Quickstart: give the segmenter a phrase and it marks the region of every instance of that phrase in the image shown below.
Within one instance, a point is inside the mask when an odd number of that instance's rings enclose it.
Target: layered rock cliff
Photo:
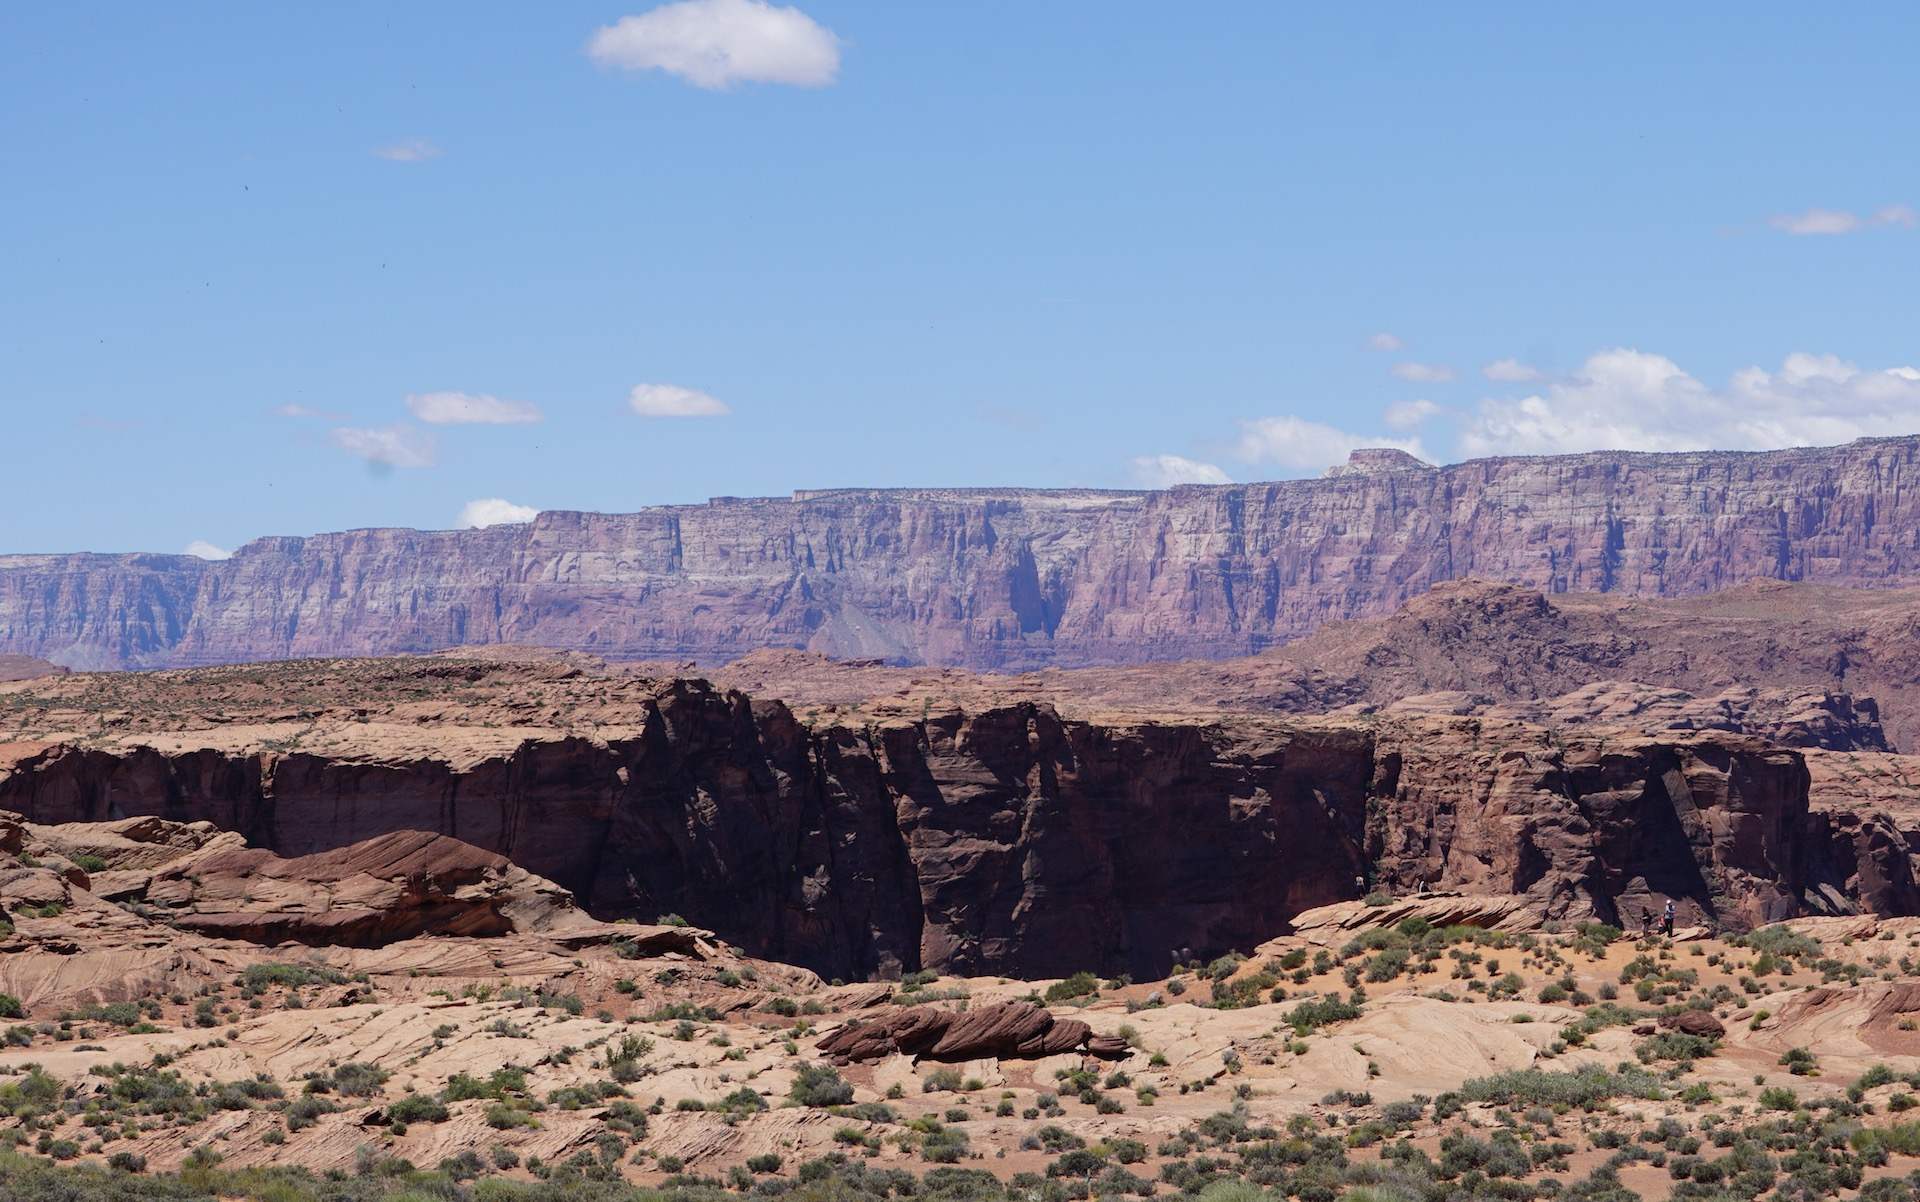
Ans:
[[[534,643],[624,657],[689,657],[711,663],[767,646],[996,669],[1238,655],[1296,638],[1329,620],[1385,614],[1439,581],[1474,576],[1544,589],[1683,597],[1759,578],[1870,586],[1920,579],[1920,436],[1767,453],[1601,454],[1480,460],[1436,469],[1402,456],[1365,454],[1326,479],[1136,492],[1013,490],[838,490],[610,515],[552,511],[528,525],[455,532],[376,530],[253,541],[224,563],[155,555],[0,556],[0,650],[79,667],[160,666],[321,655],[378,654],[497,642]]]
[[[1550,918],[1615,917],[1660,895],[1680,898],[1684,915],[1741,926],[1865,900],[1886,909],[1912,908],[1917,899],[1903,843],[1888,829],[1813,830],[1803,754],[1730,732],[1570,735],[1470,718],[1077,721],[1033,702],[864,725],[802,724],[782,705],[679,681],[642,706],[629,728],[602,737],[531,735],[461,758],[246,744],[246,732],[214,730],[110,746],[15,744],[0,783],[0,806],[43,824],[143,816],[210,821],[282,856],[305,856],[402,829],[450,834],[571,889],[600,918],[678,913],[759,954],[845,977],[925,967],[1046,977],[1088,968],[1151,974],[1186,956],[1249,948],[1283,931],[1291,914],[1379,887],[1525,895]]]

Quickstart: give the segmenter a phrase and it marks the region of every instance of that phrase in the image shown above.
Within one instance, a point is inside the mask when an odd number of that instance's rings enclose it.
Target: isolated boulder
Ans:
[[[1658,1021],[1659,1026],[1666,1029],[1703,1038],[1719,1039],[1725,1036],[1726,1029],[1723,1023],[1707,1010],[1688,1009],[1662,1016]]]
[[[869,1062],[900,1054],[942,1061],[962,1061],[986,1058],[1034,1058],[1079,1051],[1101,1056],[1124,1056],[1129,1051],[1124,1040],[1094,1035],[1089,1025],[1081,1020],[1057,1018],[1042,1006],[1018,1001],[983,1006],[959,1013],[928,1006],[909,1007],[871,1018],[853,1020],[827,1035],[815,1045],[836,1063]]]

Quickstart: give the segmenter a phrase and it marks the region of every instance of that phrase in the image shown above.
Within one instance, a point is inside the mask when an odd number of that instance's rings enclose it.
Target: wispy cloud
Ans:
[[[1415,428],[1442,412],[1442,407],[1426,398],[1391,403],[1383,412],[1383,420],[1391,428],[1397,430],[1407,430]]]
[[[224,560],[231,557],[232,552],[204,540],[193,540],[187,544],[183,551],[186,555],[208,560]]]
[[[423,394],[408,395],[406,405],[415,418],[430,424],[521,424],[538,422],[543,418],[539,408],[529,403],[504,399],[484,394],[470,394],[454,391],[442,391]]]
[[[599,65],[630,70],[661,70],[704,89],[724,89],[743,82],[761,82],[820,88],[835,81],[840,63],[839,38],[797,8],[755,0],[679,0],[620,20],[595,32],[586,52]]]
[[[274,412],[280,416],[291,419],[304,420],[340,421],[345,417],[342,413],[319,410],[297,403],[288,403],[276,407]]]
[[[1438,383],[1450,381],[1455,377],[1451,368],[1441,365],[1416,362],[1404,362],[1396,364],[1390,369],[1393,375],[1403,380],[1420,383]]]
[[[1274,465],[1294,471],[1316,471],[1344,462],[1353,450],[1364,448],[1397,448],[1424,459],[1428,456],[1418,439],[1405,439],[1353,433],[1325,424],[1293,416],[1279,416],[1241,422],[1241,434],[1236,448],[1239,457],[1253,463]]]
[[[405,425],[375,428],[337,427],[329,431],[329,437],[337,447],[375,466],[391,468],[421,468],[433,466],[436,459],[436,448],[432,437]]]
[[[1847,210],[1812,208],[1796,213],[1779,214],[1769,219],[1769,224],[1777,230],[1794,236],[1833,236],[1849,234],[1875,228],[1898,228],[1911,229],[1920,224],[1920,213],[1907,204],[1890,204],[1870,213],[1862,214]]]
[[[1489,380],[1499,382],[1533,382],[1544,378],[1543,373],[1533,366],[1514,358],[1503,358],[1485,364],[1481,370],[1484,377]]]
[[[469,501],[461,510],[457,518],[456,527],[464,529],[484,528],[504,524],[516,524],[532,522],[538,515],[539,510],[533,507],[516,504],[500,498],[486,498]]]
[[[390,162],[410,164],[424,162],[441,156],[445,152],[438,146],[425,138],[412,138],[377,147],[371,152],[377,157]]]
[[[1589,357],[1579,372],[1523,399],[1484,399],[1462,434],[1461,450],[1469,455],[1625,450],[1676,451],[1712,449],[1755,450],[1844,443],[1860,437],[1912,433],[1920,423],[1920,370],[1910,366],[1866,370],[1832,355],[1791,353],[1775,371],[1752,366],[1734,374],[1726,385],[1715,388],[1694,377],[1666,356],[1618,347]]]
[[[628,404],[633,413],[645,417],[684,418],[725,416],[731,412],[730,407],[715,397],[700,391],[670,384],[641,384],[631,390]]]
[[[1399,336],[1385,331],[1372,334],[1368,340],[1369,349],[1380,352],[1391,353],[1400,351],[1404,346],[1403,340]]]
[[[1218,466],[1176,455],[1164,454],[1160,455],[1135,457],[1130,464],[1130,473],[1133,479],[1143,487],[1161,489],[1189,483],[1206,484],[1226,484],[1232,482],[1228,474]]]

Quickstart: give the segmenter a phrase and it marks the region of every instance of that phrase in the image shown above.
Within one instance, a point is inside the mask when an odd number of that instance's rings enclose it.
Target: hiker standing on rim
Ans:
[[[1665,903],[1663,914],[1663,932],[1665,936],[1671,938],[1674,931],[1676,908],[1674,900],[1670,896]]]

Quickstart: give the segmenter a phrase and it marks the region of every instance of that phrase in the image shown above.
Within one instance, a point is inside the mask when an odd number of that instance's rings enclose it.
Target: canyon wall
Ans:
[[[600,918],[678,913],[757,954],[847,978],[933,967],[954,972],[1055,976],[1081,969],[1160,974],[1172,960],[1249,948],[1281,932],[1299,910],[1383,888],[1526,894],[1549,919],[1611,918],[1674,895],[1685,917],[1744,926],[1853,902],[1909,913],[1919,903],[1899,833],[1870,815],[1840,830],[1809,810],[1803,754],[1730,732],[1574,735],[1463,718],[1080,722],[1033,702],[882,724],[802,726],[784,706],[681,681],[650,702],[634,734],[608,740],[544,737],[460,764],[425,758],[136,746],[104,751],[62,743],[15,748],[0,787],[0,807],[45,824],[150,815],[213,822],[283,856],[305,855],[406,828],[453,835],[562,884]]]
[[[1872,587],[1920,579],[1920,436],[1766,453],[1598,454],[1481,460],[1436,469],[1393,451],[1356,452],[1352,463],[1323,479],[1136,492],[1080,490],[836,490],[608,515],[549,511],[530,524],[469,531],[370,530],[254,541],[222,563],[162,555],[0,556],[0,651],[92,669],[433,650],[463,644],[526,642],[620,657],[723,661],[760,647],[803,647],[833,655],[1004,669],[1240,655],[1296,638],[1333,619],[1383,615],[1440,581],[1472,577],[1566,591],[1687,597],[1762,578]]]

